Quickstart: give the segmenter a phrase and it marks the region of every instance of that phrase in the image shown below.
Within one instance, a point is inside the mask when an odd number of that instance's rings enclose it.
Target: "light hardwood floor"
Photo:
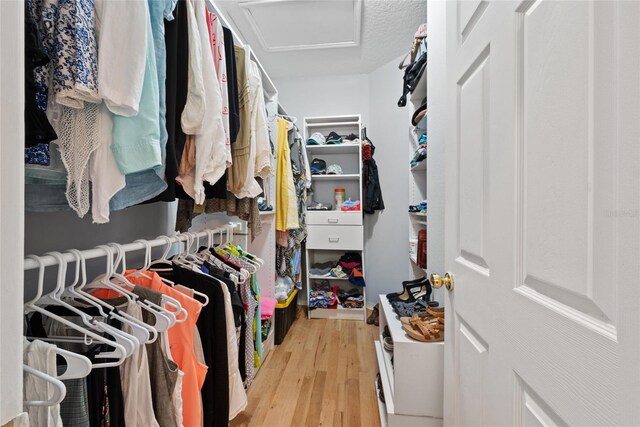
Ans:
[[[378,328],[361,321],[329,320],[320,319],[308,320],[301,311],[283,343],[274,350],[260,370],[248,393],[249,406],[231,422],[230,426],[329,426],[360,427],[380,426],[375,386],[376,358],[373,342],[378,335]]]

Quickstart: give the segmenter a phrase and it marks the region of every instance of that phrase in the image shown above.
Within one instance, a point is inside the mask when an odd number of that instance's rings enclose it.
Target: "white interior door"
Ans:
[[[447,314],[445,356],[445,425],[541,425],[640,425],[640,2],[495,1],[449,1],[445,8],[429,8],[429,13],[441,11],[447,34],[430,32],[430,39],[446,36],[446,57],[430,57],[430,61],[447,61],[447,127],[442,143],[446,144],[446,193],[445,266],[455,277],[454,289],[446,294]]]

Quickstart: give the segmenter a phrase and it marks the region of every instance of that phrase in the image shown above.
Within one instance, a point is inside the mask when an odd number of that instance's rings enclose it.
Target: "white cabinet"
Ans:
[[[307,249],[343,250],[344,251],[363,251],[363,226],[344,226],[316,225],[318,226],[308,225]]]
[[[443,410],[444,355],[444,342],[418,342],[407,336],[399,319],[385,295],[380,295],[380,338],[374,342],[385,401],[378,400],[382,424],[390,426],[442,426]],[[387,325],[393,342],[393,353],[386,351],[383,345],[383,332]]]

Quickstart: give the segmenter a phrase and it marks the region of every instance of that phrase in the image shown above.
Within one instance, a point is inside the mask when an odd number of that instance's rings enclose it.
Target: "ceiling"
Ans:
[[[275,78],[369,73],[380,66],[408,51],[418,26],[426,21],[428,0],[219,0],[215,3],[238,32],[241,38],[250,45],[271,77]]]

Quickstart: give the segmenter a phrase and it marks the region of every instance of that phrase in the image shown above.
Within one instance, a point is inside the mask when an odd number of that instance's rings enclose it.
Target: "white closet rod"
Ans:
[[[230,22],[217,6],[213,0],[206,0],[206,3],[210,10],[216,14],[220,20],[222,24],[230,30],[236,42],[235,44],[241,47],[249,49],[251,58],[256,62],[265,81],[263,81],[263,86],[268,85],[271,90],[268,91],[270,96],[277,94],[277,89],[272,80],[261,63],[259,59],[249,45],[244,42],[234,30],[234,26],[230,25]]]
[[[182,233],[171,237],[167,236],[172,244],[186,241],[188,235],[194,236],[202,241],[207,238],[210,232],[218,233],[222,231],[231,231],[240,224],[226,225],[209,230],[192,233]],[[107,256],[106,249],[98,248],[91,249],[80,251],[85,260],[99,258]],[[120,245],[125,252],[141,251],[147,248],[145,243],[140,241],[132,243]],[[52,256],[48,255],[40,256],[43,266],[48,267],[60,264],[58,260]],[[25,271],[39,268],[39,264],[33,259],[29,258],[24,258],[24,269]],[[146,241],[151,247],[167,246],[167,238],[157,238],[157,239]],[[63,252],[62,256],[67,263],[72,263],[76,261],[75,256],[68,252]]]

